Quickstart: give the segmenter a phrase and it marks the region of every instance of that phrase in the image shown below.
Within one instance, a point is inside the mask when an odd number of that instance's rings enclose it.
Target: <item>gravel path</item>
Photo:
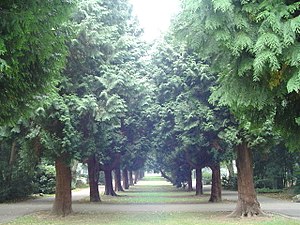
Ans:
[[[222,203],[211,203],[189,204],[107,204],[87,203],[83,203],[78,200],[88,197],[89,193],[89,189],[84,189],[80,191],[73,191],[72,195],[73,203],[72,207],[74,212],[100,212],[98,213],[105,212],[217,212],[219,211],[228,212],[232,211],[235,207],[237,198],[237,192],[229,191],[223,191],[223,200],[229,200]],[[45,197],[17,203],[0,204],[0,223],[4,223],[12,220],[18,217],[36,212],[38,211],[51,210],[53,201],[53,197]],[[270,198],[262,196],[258,197],[263,211],[282,215],[300,220],[300,203],[295,203],[287,201]],[[207,185],[204,190],[205,192],[209,192],[209,188]],[[146,181],[139,184],[145,185]],[[100,190],[104,190],[102,186]]]

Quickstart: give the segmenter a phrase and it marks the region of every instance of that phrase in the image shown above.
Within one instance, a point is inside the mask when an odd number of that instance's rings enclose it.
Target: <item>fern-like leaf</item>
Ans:
[[[219,11],[224,12],[232,11],[233,9],[232,1],[230,0],[212,0],[213,6],[215,11],[221,10]]]
[[[298,93],[300,89],[300,69],[298,69],[298,70],[291,78],[288,82],[287,85],[287,89],[289,93],[293,92],[294,91]]]

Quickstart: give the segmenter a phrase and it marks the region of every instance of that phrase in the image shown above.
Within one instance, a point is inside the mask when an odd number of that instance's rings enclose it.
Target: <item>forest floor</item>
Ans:
[[[229,191],[223,191],[222,195],[223,201],[219,203],[208,203],[209,195],[209,186],[205,186],[204,196],[196,197],[193,192],[187,192],[180,189],[177,189],[160,177],[148,176],[125,192],[119,192],[119,197],[101,196],[102,202],[98,203],[89,203],[88,199],[89,193],[89,189],[76,190],[72,192],[73,205],[72,205],[74,213],[70,216],[63,218],[58,218],[54,217],[49,214],[53,201],[53,197],[43,197],[16,203],[0,204],[0,223],[19,225],[20,224],[123,224],[137,224],[141,225],[152,224],[206,224],[296,224],[300,225],[300,204],[282,200],[275,199],[259,195],[258,198],[262,208],[271,217],[250,219],[230,219],[226,217],[235,207],[237,198],[237,192]],[[99,190],[103,190],[102,186]]]

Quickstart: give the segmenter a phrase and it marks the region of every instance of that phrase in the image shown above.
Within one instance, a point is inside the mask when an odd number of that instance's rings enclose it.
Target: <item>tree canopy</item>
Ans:
[[[72,1],[61,1],[41,2],[34,0],[30,0],[25,3],[21,1],[1,1],[0,6],[1,25],[0,26],[0,86],[1,90],[0,101],[1,106],[0,121],[1,125],[14,123],[23,115],[27,115],[30,110],[41,100],[40,96],[50,91],[53,91],[58,82],[61,70],[64,68],[67,51],[65,43],[66,37],[62,31],[68,28],[63,25],[68,19],[74,4]]]

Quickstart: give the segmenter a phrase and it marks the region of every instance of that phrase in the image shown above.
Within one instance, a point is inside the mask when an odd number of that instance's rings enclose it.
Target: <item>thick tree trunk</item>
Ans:
[[[202,168],[196,168],[196,195],[203,195],[203,190],[202,175]]]
[[[221,194],[221,185],[220,168],[220,164],[218,163],[211,166],[210,167],[212,171],[212,180],[211,191],[211,195],[209,201],[212,202],[218,202],[222,201]]]
[[[123,186],[125,190],[129,189],[129,185],[128,170],[127,169],[123,169],[122,173],[123,181]]]
[[[99,179],[99,171],[100,171],[99,167],[99,163],[94,153],[92,156],[90,156],[87,162],[88,164],[88,172],[90,191],[90,202],[99,202],[101,201],[99,191],[99,185],[98,187]]]
[[[192,182],[192,170],[189,170],[188,179],[188,191],[190,191],[188,192],[193,191]]]
[[[134,172],[130,170],[129,173],[129,186],[134,186],[133,173]]]
[[[56,174],[56,187],[55,198],[53,206],[52,211],[53,214],[61,216],[65,216],[71,213],[72,211],[72,206],[71,185],[71,180],[72,182],[71,174],[71,170],[70,166],[66,165],[64,161],[64,155],[60,156],[62,157],[57,158],[55,162]]]
[[[260,216],[265,214],[260,210],[260,205],[257,199],[253,181],[253,163],[252,152],[245,141],[236,147],[237,153],[237,161],[236,161],[238,173],[238,200],[236,208],[229,216],[232,217],[241,217]]]
[[[124,191],[124,190],[121,183],[121,171],[119,166],[114,170],[115,176],[114,175],[115,179],[115,191]]]
[[[117,196],[117,195],[113,189],[112,178],[112,170],[104,170],[105,178],[105,195]]]

